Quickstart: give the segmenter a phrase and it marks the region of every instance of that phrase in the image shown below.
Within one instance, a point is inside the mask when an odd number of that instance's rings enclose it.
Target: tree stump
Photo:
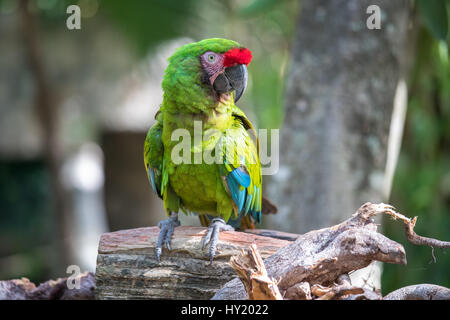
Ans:
[[[262,257],[265,258],[273,254],[279,249],[291,243],[291,241],[254,234],[233,231],[221,232],[217,249],[219,251],[210,265],[207,249],[202,250],[201,241],[207,229],[202,227],[190,227],[182,226],[175,229],[171,244],[172,250],[163,249],[160,263],[155,258],[155,245],[159,231],[159,227],[151,227],[125,230],[103,234],[99,243],[96,273],[96,299],[210,299],[224,284],[237,276],[229,262],[231,257],[240,254],[242,249],[246,249],[252,244],[256,244]],[[287,239],[295,239],[297,235],[267,231],[264,234]]]

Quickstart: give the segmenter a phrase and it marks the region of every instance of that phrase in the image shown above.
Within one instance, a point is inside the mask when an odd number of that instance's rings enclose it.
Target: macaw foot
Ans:
[[[156,257],[159,263],[162,251],[162,247],[164,243],[166,247],[166,248],[171,251],[170,243],[175,227],[176,227],[180,226],[180,222],[178,219],[178,214],[176,213],[172,213],[169,219],[163,220],[158,223],[158,227],[161,229],[158,238],[156,246]]]
[[[233,227],[227,224],[226,223],[224,219],[220,218],[214,218],[209,225],[207,233],[202,242],[202,248],[204,249],[209,242],[209,248],[210,262],[212,262],[216,252],[216,248],[219,237],[220,231],[233,231],[234,229]]]

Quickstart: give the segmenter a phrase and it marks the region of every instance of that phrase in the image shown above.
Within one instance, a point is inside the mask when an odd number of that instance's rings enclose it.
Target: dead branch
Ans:
[[[252,244],[250,248],[246,251],[243,250],[239,256],[230,258],[230,263],[238,275],[245,289],[250,300],[279,300],[283,299],[280,293],[276,282],[273,278],[269,278],[261,257],[258,252],[256,245]],[[381,295],[375,293],[371,295],[365,289],[352,285],[350,277],[346,274],[342,274],[330,287],[326,287],[319,284],[314,284],[311,288],[308,282],[297,283],[286,290],[284,299],[295,300],[309,300],[313,299],[320,300],[343,299],[350,299],[354,300],[361,299],[381,299]]]
[[[293,300],[310,300],[312,299],[311,294],[311,290],[310,286],[308,282],[300,282],[302,283],[298,283],[291,287],[287,289],[285,294],[284,299]]]
[[[264,261],[269,276],[279,279],[278,285],[280,291],[286,298],[303,297],[308,298],[307,290],[304,292],[304,285],[300,286],[297,284],[307,282],[311,287],[311,294],[322,299],[331,299],[344,298],[348,299],[381,298],[379,293],[371,292],[343,283],[339,284],[339,277],[351,271],[360,269],[368,265],[372,261],[376,260],[381,262],[406,264],[406,255],[402,246],[377,232],[377,227],[372,218],[378,214],[387,214],[395,219],[399,219],[405,223],[407,238],[412,244],[433,246],[443,248],[449,247],[449,242],[442,241],[417,235],[413,229],[418,218],[410,219],[394,210],[391,205],[366,203],[349,219],[338,225],[328,228],[309,232],[301,236],[292,244],[279,250]],[[238,280],[234,279],[217,292],[213,299],[243,299],[247,298],[242,285]],[[338,285],[332,284],[338,281]]]
[[[352,286],[350,278],[347,274],[342,274],[337,280],[337,284],[330,287],[324,287],[319,284],[312,285],[311,291],[314,295],[318,297],[317,300],[326,300],[339,299],[346,296],[360,294],[364,293],[364,289],[354,286]]]
[[[426,245],[431,247],[444,248],[450,248],[450,242],[446,241],[437,240],[437,239],[420,236],[416,234],[413,230],[417,220],[417,217],[414,217],[409,223],[405,223],[405,227],[408,241],[416,245]]]
[[[450,300],[450,289],[441,286],[430,284],[421,284],[417,285],[413,285],[402,288],[392,292],[384,297],[383,300]]]
[[[49,280],[37,286],[26,278],[12,280],[0,281],[0,300],[94,300],[94,274],[90,272],[79,275],[76,279],[80,281],[80,287],[78,288],[69,289],[67,285],[67,278],[60,278],[56,280]]]
[[[397,219],[401,220],[404,224],[407,238],[408,241],[415,245],[426,245],[431,247],[444,248],[450,248],[450,242],[446,241],[443,241],[435,239],[417,235],[414,230],[417,220],[417,216],[412,219],[394,211],[395,209],[394,207],[387,205],[391,210],[384,211],[384,213],[390,216],[395,220]]]
[[[246,253],[243,249],[239,256],[230,258],[230,264],[236,272],[244,285],[248,295],[251,300],[282,300],[282,297],[278,289],[276,282],[273,278],[269,278],[262,259],[255,244],[252,244]]]
[[[301,282],[307,282],[312,286],[316,284],[329,288],[343,274],[347,274],[351,271],[363,268],[375,260],[389,263],[406,264],[406,256],[403,246],[389,239],[376,231],[377,227],[372,218],[377,214],[394,212],[391,206],[383,204],[377,204],[365,203],[353,217],[336,226],[312,231],[298,237],[296,241],[287,246],[280,249],[274,254],[263,261],[269,276],[278,280],[278,286],[281,294],[285,295],[290,288]],[[244,287],[238,278],[226,283],[215,295],[212,299],[248,299]],[[334,290],[335,294],[339,294],[340,290]]]
[[[382,298],[382,296],[380,292],[374,290],[363,288],[362,289],[363,293],[359,294],[351,294],[341,299],[344,300],[381,300]]]

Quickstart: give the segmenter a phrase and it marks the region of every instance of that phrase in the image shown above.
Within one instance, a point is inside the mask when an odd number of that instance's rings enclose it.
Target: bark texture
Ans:
[[[402,288],[392,292],[383,298],[383,300],[450,300],[450,289],[441,286],[430,284],[422,284],[418,285],[413,285]]]
[[[402,264],[406,264],[406,256],[403,246],[378,233],[374,217],[385,214],[401,221],[406,227],[406,236],[410,242],[415,243],[419,240],[426,240],[422,245],[430,244],[448,247],[448,242],[422,237],[414,233],[413,229],[417,219],[411,219],[397,212],[391,205],[366,203],[349,219],[337,225],[296,236],[269,230],[258,231],[271,237],[232,231],[221,232],[218,247],[218,252],[211,265],[207,248],[202,250],[201,241],[208,229],[201,227],[176,227],[172,240],[171,251],[163,250],[161,262],[156,261],[155,246],[159,231],[157,227],[133,229],[102,234],[99,246],[96,274],[96,299],[207,299],[211,298],[227,300],[242,299],[318,299],[322,300],[337,299],[382,299],[379,291],[363,288],[350,280],[349,275],[356,270],[362,269],[374,261]],[[442,291],[434,297],[443,297],[446,293]],[[292,241],[279,238],[297,239]],[[431,292],[426,287],[424,292]]]
[[[332,227],[311,231],[301,236],[293,243],[280,249],[274,254],[264,260],[264,264],[267,270],[268,276],[277,280],[280,292],[286,298],[294,298],[303,295],[308,296],[308,293],[299,291],[299,284],[308,284],[311,288],[311,293],[321,296],[328,294],[322,299],[330,299],[338,295],[361,294],[365,291],[346,284],[341,275],[346,275],[355,270],[361,269],[367,266],[373,261],[401,264],[406,264],[406,256],[403,246],[389,239],[377,232],[377,226],[372,219],[378,214],[396,215],[390,205],[365,203],[352,218]],[[214,295],[213,299],[229,300],[238,299],[247,299],[248,295],[242,283],[238,278],[227,283]],[[335,282],[343,286],[339,287],[333,286]]]
[[[69,289],[67,285],[67,278],[62,278],[55,280],[49,280],[37,286],[26,278],[10,280],[0,281],[0,300],[94,300],[94,274],[89,272],[79,275],[77,279],[80,285],[78,288]],[[71,279],[71,283],[76,279]]]
[[[172,250],[163,249],[160,263],[157,262],[155,255],[155,246],[159,231],[159,227],[154,227],[125,230],[103,234],[99,244],[96,274],[96,299],[210,299],[221,286],[230,280],[237,277],[229,262],[231,257],[240,253],[242,249],[247,248],[253,243],[257,245],[263,258],[272,254],[282,247],[288,245],[290,241],[233,231],[221,232],[217,249],[221,251],[214,257],[214,261],[210,264],[207,249],[202,250],[201,241],[207,229],[202,227],[180,227],[175,229],[171,244]]]
[[[250,300],[282,300],[282,297],[279,291],[276,281],[272,278],[268,277],[262,258],[257,249],[256,245],[253,243],[247,253],[243,250],[239,256],[231,258],[230,262],[233,268],[236,272],[244,285],[247,293]]]

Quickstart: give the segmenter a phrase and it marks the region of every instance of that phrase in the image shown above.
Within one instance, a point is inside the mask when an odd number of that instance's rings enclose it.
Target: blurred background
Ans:
[[[264,177],[266,195],[281,207],[278,215],[265,219],[261,227],[299,233],[337,223],[347,218],[364,202],[388,202],[408,217],[419,216],[416,233],[444,240],[450,240],[450,78],[448,22],[450,1],[391,1],[271,0],[151,0],[122,1],[102,0],[0,0],[0,280],[25,277],[36,283],[64,276],[68,265],[77,264],[84,271],[95,271],[96,252],[99,238],[103,232],[154,225],[164,217],[161,201],[153,193],[147,180],[142,157],[144,137],[162,100],[161,82],[168,57],[181,45],[206,38],[221,37],[235,40],[252,50],[254,58],[249,67],[249,86],[239,104],[257,128],[280,129],[280,168],[274,176]],[[435,263],[430,248],[409,245],[400,222],[382,219],[382,233],[406,246],[408,266],[384,265],[381,279],[383,293],[411,284],[432,283],[450,287],[450,255],[448,250],[434,249]],[[73,3],[81,8],[81,30],[69,30],[65,22],[71,14],[65,10]],[[381,8],[380,29],[369,30],[366,23],[371,13],[366,10],[373,3]],[[181,223],[198,225],[197,220],[189,216]]]

